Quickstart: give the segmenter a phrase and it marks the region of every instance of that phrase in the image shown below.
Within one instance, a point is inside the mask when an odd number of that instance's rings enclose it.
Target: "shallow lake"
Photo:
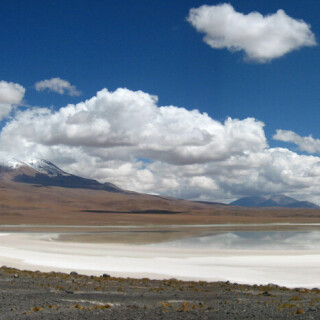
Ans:
[[[182,248],[215,249],[223,249],[227,250],[231,249],[248,250],[319,250],[320,254],[320,231],[316,231],[253,231],[221,232],[213,231],[212,233],[208,232],[204,235],[188,237],[159,244],[157,246],[162,246],[166,245],[170,247]]]
[[[258,284],[274,283],[291,287],[320,287],[320,230],[319,225],[305,226],[276,230],[279,226],[268,226],[263,227],[233,226],[207,226],[183,227],[179,226],[119,227],[109,227],[93,229],[65,228],[62,233],[55,229],[38,232],[28,230],[14,231],[8,227],[6,232],[0,233],[0,264],[20,268],[32,270],[69,272],[74,270],[80,273],[98,275],[106,272],[116,276],[146,277],[162,279],[173,277],[186,280],[228,281],[241,283]]]

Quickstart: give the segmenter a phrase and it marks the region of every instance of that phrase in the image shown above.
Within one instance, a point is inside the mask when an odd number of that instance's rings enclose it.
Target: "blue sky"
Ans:
[[[75,104],[95,96],[98,91],[104,88],[114,92],[117,88],[127,88],[135,92],[139,90],[158,97],[157,106],[175,106],[189,110],[195,109],[222,123],[229,117],[242,120],[251,117],[265,124],[264,131],[267,143],[271,148],[285,147],[299,155],[318,155],[319,151],[317,141],[310,142],[317,147],[303,147],[304,140],[298,144],[297,139],[311,135],[315,138],[320,138],[319,116],[320,45],[305,46],[264,62],[245,58],[245,51],[231,52],[226,49],[214,49],[203,41],[204,32],[199,32],[187,19],[190,8],[198,8],[203,5],[216,6],[222,1],[194,1],[188,0],[166,1],[157,0],[151,1],[45,1],[37,2],[12,0],[0,2],[0,70],[1,80],[18,84],[25,88],[24,100],[14,110],[10,118],[4,118],[3,125],[15,120],[17,110],[28,110],[32,107],[51,107],[52,113],[69,104]],[[236,12],[246,14],[257,10],[263,16],[274,14],[281,8],[291,18],[304,21],[309,27],[317,43],[320,29],[320,2],[315,0],[258,1],[243,0],[230,2]],[[35,83],[50,78],[65,79],[79,91],[81,95],[58,94],[49,90],[39,91],[35,90]],[[100,159],[105,159],[106,173],[95,176],[88,170],[87,175],[102,179],[110,178],[114,182],[129,188],[156,193],[155,187],[146,190],[132,182],[129,186],[109,175],[110,161],[118,161],[121,156],[112,157]],[[164,187],[162,193],[184,197],[201,198],[201,194],[191,190],[191,186],[187,191],[179,184],[179,192],[175,193]],[[298,135],[287,142],[272,139],[277,129],[289,130]],[[65,166],[75,172],[81,171],[80,161],[66,157]],[[141,158],[151,159],[153,166],[158,159],[153,155],[135,154],[135,166]],[[304,197],[310,191],[299,194],[291,188],[276,190]],[[239,195],[240,186],[237,190],[224,190],[230,199]],[[37,146],[37,152],[33,150],[33,155],[48,156],[48,152],[41,153]],[[217,196],[211,193],[203,198],[223,198],[220,192]],[[146,169],[143,163],[144,170],[149,170],[155,175],[157,171],[154,167]],[[64,145],[57,137],[59,144],[51,142],[50,146]],[[212,179],[221,189],[225,185]],[[99,152],[90,146],[91,154]],[[167,159],[161,158],[159,162],[168,163]],[[317,199],[318,195],[313,194],[312,199]],[[83,150],[89,145],[81,145]],[[249,187],[247,194],[252,193]],[[51,158],[57,161],[57,156]]]
[[[247,63],[242,62],[242,52],[232,54],[226,50],[213,50],[201,40],[203,36],[196,32],[186,20],[190,8],[197,7],[203,4],[217,4],[221,1],[65,1],[61,2],[43,1],[35,3],[16,1],[6,1],[1,3],[0,35],[2,46],[0,53],[2,75],[5,80],[19,83],[32,90],[27,90],[26,99],[32,105],[51,105],[62,106],[70,102],[76,102],[92,96],[99,90],[105,87],[111,90],[121,87],[144,91],[158,95],[162,105],[172,104],[191,109],[196,108],[218,119],[224,120],[228,116],[240,118],[251,116],[265,122],[268,136],[272,135],[276,129],[281,128],[293,130],[303,135],[311,134],[320,138],[320,127],[318,127],[320,91],[318,87],[320,82],[320,70],[319,47],[308,48],[293,52],[268,64]],[[233,4],[236,10],[245,13],[257,11],[263,14],[270,14],[281,8],[290,16],[304,20],[312,26],[312,31],[318,35],[320,31],[320,21],[319,17],[320,3],[316,1],[290,1],[238,1]],[[83,96],[74,98],[35,92],[31,89],[36,81],[54,77],[60,77],[69,81],[83,92]]]

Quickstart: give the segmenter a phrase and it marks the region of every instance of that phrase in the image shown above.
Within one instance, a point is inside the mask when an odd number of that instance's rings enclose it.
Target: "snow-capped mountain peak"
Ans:
[[[69,174],[59,168],[55,165],[49,161],[42,159],[31,159],[27,161],[24,161],[24,163],[31,167],[38,172],[50,175],[62,175],[67,176],[71,174]]]
[[[26,166],[26,167],[30,167],[40,173],[46,174],[50,176],[54,176],[59,175],[67,176],[71,175],[67,173],[59,168],[55,165],[49,161],[42,159],[35,159],[33,158],[20,160],[14,157],[12,157],[4,158],[3,155],[0,159],[0,166],[3,167],[10,169],[18,169],[18,168]]]

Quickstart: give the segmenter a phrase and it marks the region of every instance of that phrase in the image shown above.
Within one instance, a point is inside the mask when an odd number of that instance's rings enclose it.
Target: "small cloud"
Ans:
[[[20,104],[25,94],[25,88],[22,86],[16,83],[3,81],[0,81],[0,120],[1,120],[10,114],[10,113],[14,107],[15,106]]]
[[[40,81],[34,84],[37,91],[43,91],[47,89],[47,90],[52,91],[59,94],[67,94],[71,96],[77,96],[81,95],[81,94],[80,90],[79,92],[76,87],[72,85],[67,81],[57,77],[58,78],[53,78],[45,80]]]
[[[282,141],[284,142],[293,143],[298,146],[299,149],[308,153],[320,153],[320,139],[316,139],[311,136],[303,137],[292,131],[286,130],[277,130],[275,135],[273,137],[274,140]]]
[[[215,49],[221,49],[225,48],[232,52],[239,51],[244,51],[246,59],[260,63],[264,63],[283,56],[288,53],[305,46],[316,46],[315,36],[310,29],[310,25],[301,20],[294,19],[287,15],[282,9],[273,14],[265,16],[257,12],[252,12],[246,15],[235,11],[231,5],[226,3],[212,6],[204,5],[198,8],[194,8],[190,10],[187,19],[196,29],[197,31],[205,34],[204,42]]]

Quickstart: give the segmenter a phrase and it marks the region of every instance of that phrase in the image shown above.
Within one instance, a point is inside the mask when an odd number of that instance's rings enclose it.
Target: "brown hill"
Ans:
[[[109,225],[174,224],[202,224],[225,223],[250,223],[273,222],[320,222],[320,211],[309,209],[253,209],[219,205],[213,205],[165,197],[141,194],[122,190],[111,184],[102,184],[94,180],[86,179],[65,173],[55,173],[47,169],[35,167],[23,163],[18,166],[0,165],[0,224],[40,224],[63,225]]]

